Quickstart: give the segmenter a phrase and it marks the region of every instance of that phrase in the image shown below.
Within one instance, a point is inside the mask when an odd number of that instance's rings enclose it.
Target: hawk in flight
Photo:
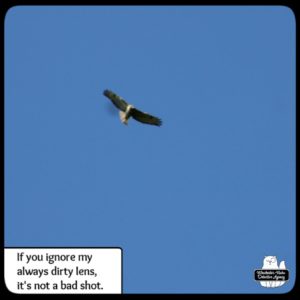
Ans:
[[[145,113],[137,109],[133,106],[129,104],[123,99],[119,96],[109,90],[104,90],[103,94],[110,99],[115,106],[120,110],[119,114],[121,120],[123,124],[128,125],[128,121],[130,117],[142,123],[153,125],[160,126],[162,125],[162,121],[158,118],[151,115],[147,113]]]

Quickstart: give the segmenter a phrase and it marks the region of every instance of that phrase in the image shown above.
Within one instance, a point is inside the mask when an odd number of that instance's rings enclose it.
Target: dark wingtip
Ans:
[[[111,92],[107,89],[106,88],[103,92],[104,95],[107,96],[109,96],[107,95]]]

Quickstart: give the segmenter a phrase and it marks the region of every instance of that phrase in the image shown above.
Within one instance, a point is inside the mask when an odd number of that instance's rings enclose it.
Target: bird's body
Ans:
[[[125,112],[124,112],[120,110],[119,114],[120,116],[120,118],[123,124],[128,125],[128,121],[131,115],[131,111],[133,107],[134,108],[132,105],[128,105]]]
[[[119,114],[121,120],[123,124],[128,125],[128,121],[130,117],[142,123],[153,125],[160,126],[162,125],[162,121],[158,118],[151,115],[138,110],[132,105],[128,104],[125,100],[111,91],[110,90],[106,90],[102,93],[110,99],[115,106],[120,110]]]

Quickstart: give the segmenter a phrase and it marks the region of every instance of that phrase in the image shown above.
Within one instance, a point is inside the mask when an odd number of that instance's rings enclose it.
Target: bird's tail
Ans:
[[[121,120],[123,124],[128,125],[127,123],[128,121],[126,118],[126,113],[122,111],[119,111],[119,115]]]

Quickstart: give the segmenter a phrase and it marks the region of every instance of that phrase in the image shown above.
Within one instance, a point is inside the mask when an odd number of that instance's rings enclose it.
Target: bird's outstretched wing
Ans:
[[[131,112],[131,116],[136,120],[140,122],[152,125],[161,126],[162,124],[162,123],[161,119],[158,118],[151,115],[147,113],[142,112],[134,108],[132,108]]]
[[[128,105],[128,103],[123,99],[122,98],[111,91],[109,90],[104,90],[103,94],[110,99],[115,106],[122,111],[124,111],[125,112]]]

